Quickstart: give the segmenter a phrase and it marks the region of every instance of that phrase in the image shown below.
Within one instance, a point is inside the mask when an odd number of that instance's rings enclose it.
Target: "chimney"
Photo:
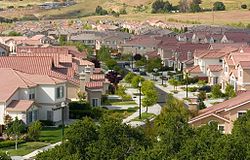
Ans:
[[[85,92],[85,84],[86,80],[84,79],[86,79],[85,74],[83,71],[78,75],[80,75],[79,80],[80,78],[80,92]]]
[[[86,82],[90,82],[91,71],[91,67],[88,66],[88,64],[85,68],[85,80]]]

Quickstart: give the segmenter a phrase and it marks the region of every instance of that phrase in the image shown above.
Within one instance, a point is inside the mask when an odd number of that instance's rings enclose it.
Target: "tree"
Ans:
[[[211,93],[213,98],[220,98],[224,95],[223,94],[220,89],[220,85],[218,84],[214,84],[216,85],[212,86],[212,90]]]
[[[125,90],[126,92],[126,87],[122,85],[118,85],[117,90],[116,88],[115,94],[121,97],[123,99],[121,100],[126,100],[131,99],[130,95],[126,94]]]
[[[162,62],[160,58],[151,58],[153,59],[149,59],[147,62],[146,68],[147,72],[152,72],[154,68],[161,69],[162,67],[162,63],[160,62]]]
[[[15,120],[11,123],[9,128],[6,130],[7,134],[11,135],[15,137],[15,148],[17,151],[18,139],[21,133],[25,130],[25,126],[23,122],[22,121],[17,119],[16,117]]]
[[[167,102],[160,115],[156,118],[155,122],[154,126],[155,125],[159,141],[156,145],[156,149],[158,149],[158,154],[159,158],[156,159],[163,159],[159,157],[165,157],[171,159],[176,159],[170,156],[176,155],[179,151],[181,147],[188,138],[193,136],[193,134],[192,130],[187,122],[188,121],[189,113],[188,109],[185,108],[184,105],[183,101],[180,101],[175,98],[174,98],[172,94],[168,94],[167,98]]]
[[[215,2],[213,5],[213,9],[216,11],[222,11],[226,9],[224,3],[222,2]]]
[[[86,93],[81,91],[80,90],[77,94],[78,97],[80,102],[86,102]]]
[[[143,82],[144,80],[144,78],[140,76],[136,76],[132,78],[134,79],[131,80],[131,83],[132,87],[137,88],[138,88],[138,86],[139,82]]]
[[[5,153],[1,151],[0,152],[0,160],[11,160],[11,157]]]
[[[235,97],[236,95],[235,91],[233,86],[229,84],[227,84],[225,91],[225,96],[229,98]]]
[[[152,90],[147,91],[142,100],[142,104],[145,108],[146,106],[146,114],[148,111],[148,107],[153,105],[157,103],[158,98],[157,91],[154,89]]]
[[[193,13],[197,12],[200,12],[201,10],[201,6],[200,8],[199,4],[192,3],[191,2],[190,7],[191,12],[195,12]]]
[[[137,75],[131,72],[130,72],[124,77],[126,78],[124,78],[126,83],[131,83],[133,78],[134,77]]]
[[[42,131],[42,125],[40,121],[36,121],[32,123],[28,128],[28,137],[30,140],[37,141],[39,140],[41,129]]]
[[[108,69],[113,70],[115,69],[115,66],[117,66],[117,62],[113,59],[110,59],[105,62],[105,63],[108,68]]]
[[[101,6],[97,6],[96,8],[96,12],[95,10],[96,14],[100,15],[104,15],[108,14],[107,10],[103,9]]]
[[[143,57],[139,54],[135,54],[133,57],[135,61],[141,60],[142,58]]]
[[[170,12],[172,9],[172,5],[168,2],[170,1],[165,1],[165,2],[162,0],[156,0],[152,5],[152,13],[161,13]]]
[[[180,12],[188,12],[189,10],[189,5],[187,0],[180,0],[179,3],[179,8]]]
[[[242,4],[241,7],[243,9],[247,9],[247,5],[246,4]]]
[[[8,125],[12,123],[13,121],[12,117],[8,114],[6,116],[5,114],[4,120],[4,124],[8,126]]]
[[[102,46],[98,52],[97,55],[97,59],[104,62],[110,59],[111,57],[110,49],[108,47]]]
[[[202,2],[202,0],[193,0],[192,3],[195,4],[201,4]]]

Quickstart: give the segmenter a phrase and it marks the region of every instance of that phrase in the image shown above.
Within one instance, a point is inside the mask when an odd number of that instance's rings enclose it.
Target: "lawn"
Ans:
[[[40,141],[50,143],[55,143],[61,140],[61,128],[51,127],[47,127],[49,128],[45,128],[41,131],[41,135],[39,139]]]
[[[142,113],[141,118],[140,120],[139,117],[136,118],[131,121],[143,121],[147,119],[151,119],[151,118],[155,117],[155,114],[151,113],[144,113],[146,112]]]
[[[135,108],[129,108],[126,110],[109,110],[108,112],[117,117],[120,117],[122,119],[126,118],[134,113],[138,110],[138,107],[133,107]]]
[[[18,150],[15,150],[15,146],[3,148],[1,148],[1,151],[8,151],[8,153],[12,156],[22,156],[30,153],[35,150],[43,147],[49,145],[49,143],[43,142],[25,142],[27,143],[23,143],[19,145],[18,146]]]

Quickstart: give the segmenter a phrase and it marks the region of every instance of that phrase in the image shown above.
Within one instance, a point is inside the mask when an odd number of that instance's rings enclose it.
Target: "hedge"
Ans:
[[[15,146],[15,141],[11,140],[8,140],[0,142],[0,148],[11,147],[11,146]],[[24,140],[18,140],[18,144],[22,143],[26,143],[25,142]]]

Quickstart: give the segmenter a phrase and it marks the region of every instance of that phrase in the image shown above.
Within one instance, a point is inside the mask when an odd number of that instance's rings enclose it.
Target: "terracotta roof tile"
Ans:
[[[211,72],[217,72],[222,71],[222,65],[209,65],[208,68]]]
[[[34,103],[34,101],[26,100],[14,100],[7,106],[6,111],[11,112],[26,112]]]
[[[103,86],[103,82],[86,82],[86,87],[90,89],[96,89],[104,87]]]
[[[186,69],[186,72],[191,73],[201,73],[201,71],[199,65],[197,65]]]

